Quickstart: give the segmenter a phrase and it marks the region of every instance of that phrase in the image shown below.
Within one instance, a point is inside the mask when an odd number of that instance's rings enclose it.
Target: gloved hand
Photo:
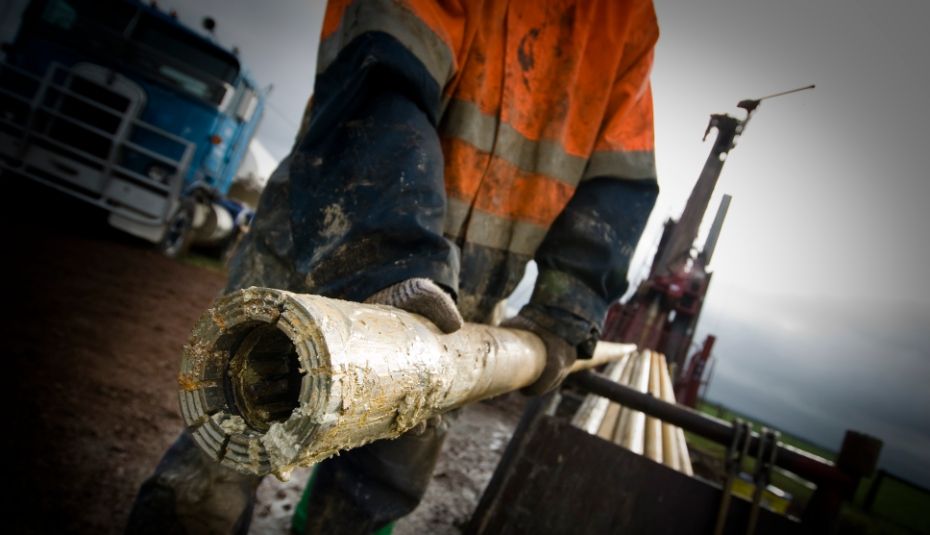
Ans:
[[[437,326],[441,331],[448,334],[456,331],[462,327],[464,321],[453,300],[446,292],[430,279],[422,278],[411,278],[378,291],[365,300],[365,303],[389,305],[406,311],[424,316]]]
[[[453,300],[446,292],[430,279],[422,278],[411,278],[383,289],[377,292],[365,300],[366,303],[389,305],[406,311],[424,316],[432,322],[443,332],[448,334],[456,331],[462,327],[464,321]],[[421,435],[429,428],[435,428],[442,425],[442,416],[437,415],[417,424],[408,432],[417,435]]]
[[[527,395],[540,395],[556,388],[562,381],[568,373],[568,369],[575,362],[578,357],[577,349],[560,336],[553,333],[529,317],[522,310],[519,315],[502,323],[501,326],[511,328],[526,330],[536,334],[543,342],[546,349],[546,365],[538,380],[520,391]]]

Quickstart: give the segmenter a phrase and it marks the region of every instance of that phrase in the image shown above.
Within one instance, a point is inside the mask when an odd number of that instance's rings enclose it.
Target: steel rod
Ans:
[[[811,84],[809,85],[789,90],[782,91],[761,97],[755,100],[760,101],[782,96],[806,90],[816,88],[815,84]]]
[[[572,425],[580,428],[592,434],[597,434],[603,423],[608,412],[611,401],[600,396],[588,395],[572,419]],[[605,370],[604,375],[613,381],[618,381],[622,374],[628,361],[631,357],[628,355],[623,358],[609,364]]]
[[[675,452],[670,454],[674,456],[678,469],[689,476],[693,475],[693,469],[683,430],[678,427],[663,421],[663,435],[670,446]],[[660,355],[661,359],[661,398],[665,401],[671,403],[675,403],[675,396],[668,369],[665,361],[664,356]]]
[[[644,450],[647,457],[657,462],[663,463],[662,421],[652,416],[646,416],[645,431]],[[651,360],[649,380],[649,393],[657,397],[661,398],[661,374],[660,367],[661,363],[658,353],[651,352]]]
[[[570,376],[569,381],[587,391],[607,398],[633,410],[638,410],[695,434],[727,446],[732,440],[734,429],[729,423],[699,413],[687,408],[660,400],[650,395],[611,381],[589,371],[583,371]],[[776,464],[781,467],[815,483],[830,483],[846,485],[852,482],[851,477],[837,469],[830,461],[779,442],[777,449]],[[758,434],[752,433],[750,448],[757,448],[760,439]]]

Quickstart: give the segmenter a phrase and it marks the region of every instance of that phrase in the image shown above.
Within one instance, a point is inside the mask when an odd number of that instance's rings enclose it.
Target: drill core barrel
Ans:
[[[261,475],[273,473],[284,479],[295,466],[307,466],[343,451],[380,439],[397,437],[427,419],[472,402],[516,390],[535,382],[545,366],[545,349],[540,339],[527,331],[468,324],[453,334],[444,334],[423,317],[386,306],[355,303],[265,288],[249,288],[222,297],[199,320],[184,351],[179,379],[181,413],[197,444],[214,460],[241,472]],[[576,369],[587,368],[631,353],[635,346],[600,343],[594,359],[577,363]]]

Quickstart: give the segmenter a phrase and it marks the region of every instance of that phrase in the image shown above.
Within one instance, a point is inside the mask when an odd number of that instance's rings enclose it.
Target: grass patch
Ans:
[[[768,427],[771,429],[778,429],[778,428],[752,417],[740,413],[721,405],[705,401],[700,401],[696,410],[732,423],[737,417],[743,420],[749,422],[753,430],[758,433],[761,432],[762,427]],[[797,436],[781,431],[780,442],[816,455],[830,461],[834,461],[836,457],[836,452]]]
[[[882,482],[870,511],[864,509],[865,499],[873,479],[865,478],[861,481],[852,502],[844,506],[839,519],[839,533],[870,535],[882,533],[897,534],[930,534],[930,492],[914,487],[887,476]],[[772,472],[771,484],[791,494],[796,505],[791,510],[801,512],[813,494],[814,486],[795,475],[776,467]],[[702,401],[696,408],[701,412],[732,423],[737,417],[751,424],[754,431],[759,432],[763,426],[772,427],[758,420],[739,413],[721,405]],[[835,461],[836,452],[791,434],[783,433],[780,438],[781,442],[831,461]],[[727,447],[691,433],[685,432],[689,447],[719,459],[724,458]],[[742,470],[750,475],[754,472],[755,462],[750,453],[743,463]]]
[[[227,269],[223,262],[219,259],[194,252],[181,255],[177,260],[184,264],[206,269],[220,273],[226,273]]]
[[[905,482],[895,479],[892,475],[882,479],[873,503],[870,508],[871,515],[892,521],[911,530],[916,533],[930,534],[930,492],[924,489],[916,488]],[[865,498],[874,479],[870,478],[861,482],[853,502],[857,507],[862,508],[866,505]]]
[[[805,506],[813,492],[813,486],[797,476],[776,466],[771,475],[771,484],[790,494],[794,502],[801,508]],[[689,448],[697,450],[705,454],[716,458],[723,459],[726,451],[726,447],[704,438],[685,431],[685,433]],[[754,474],[756,462],[750,452],[743,460],[742,471],[748,474]]]

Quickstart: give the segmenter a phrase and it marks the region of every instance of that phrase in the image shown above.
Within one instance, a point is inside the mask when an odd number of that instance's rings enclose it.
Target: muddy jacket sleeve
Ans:
[[[457,249],[442,236],[446,202],[443,180],[443,158],[436,127],[443,79],[452,68],[452,56],[434,51],[431,33],[407,31],[419,23],[411,13],[390,2],[356,3],[346,9],[333,3],[328,9],[321,42],[312,108],[307,126],[295,144],[291,166],[290,221],[294,238],[295,264],[310,291],[351,300],[361,300],[391,284],[412,277],[427,277],[454,293],[457,287],[459,265]]]
[[[631,47],[631,61],[615,81],[609,108],[596,146],[590,158],[583,178],[572,198],[551,227],[535,256],[540,271],[533,295],[525,313],[548,324],[548,328],[578,347],[582,356],[590,353],[598,337],[608,305],[627,290],[627,273],[630,261],[655,202],[658,192],[655,169],[652,97],[649,81],[656,32],[640,35],[638,47]]]

